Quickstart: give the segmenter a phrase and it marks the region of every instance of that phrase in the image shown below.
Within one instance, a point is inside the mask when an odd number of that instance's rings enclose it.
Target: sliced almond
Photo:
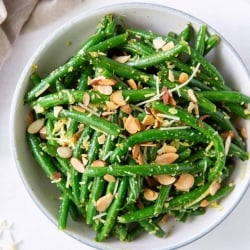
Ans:
[[[121,111],[127,114],[131,114],[132,110],[131,106],[128,104],[121,106],[120,109]]]
[[[132,151],[132,157],[133,159],[137,159],[138,155],[139,157],[140,151],[140,146],[141,145],[137,144],[133,146]]]
[[[209,188],[209,192],[211,195],[215,195],[218,190],[219,190],[221,185],[220,184],[217,180],[216,182],[213,182]]]
[[[85,109],[79,106],[72,106],[73,109],[79,112],[85,113],[87,111]]]
[[[248,138],[247,132],[246,128],[242,127],[244,128],[241,128],[240,133],[243,138],[246,139]]]
[[[139,120],[131,115],[129,115],[125,120],[124,124],[124,128],[131,134],[135,134],[137,132],[141,130],[141,126]]]
[[[96,91],[97,91],[104,95],[111,95],[112,93],[112,86],[104,85],[93,85],[93,89]]]
[[[117,56],[113,57],[114,60],[118,62],[123,64],[127,62],[127,60],[128,62],[131,56],[129,55],[125,55],[123,56]]]
[[[77,158],[73,157],[70,159],[70,163],[76,171],[81,172],[79,173],[84,173],[85,169],[83,164],[82,161]]]
[[[102,160],[97,160],[93,161],[94,162],[90,165],[93,167],[102,167],[106,166],[106,162]]]
[[[165,154],[157,155],[157,156],[155,160],[155,163],[158,164],[171,164],[171,163],[175,162],[176,158],[177,160],[179,156],[177,153],[163,153]]]
[[[104,134],[100,135],[97,139],[99,144],[102,144],[100,145],[104,144],[104,143],[106,139],[106,136],[107,135]]]
[[[188,79],[189,77],[187,73],[183,72],[179,75],[178,81],[180,84],[185,83]]]
[[[85,106],[88,106],[90,102],[90,96],[86,91],[83,95],[82,101]]]
[[[142,122],[143,125],[148,126],[154,125],[155,119],[153,115],[151,114],[146,114]]]
[[[60,113],[63,109],[63,107],[61,106],[54,106],[53,111],[54,116],[57,117],[58,117]]]
[[[144,192],[143,194],[145,199],[149,201],[155,201],[158,197],[158,192],[155,191],[148,188],[146,188],[145,190],[144,188]]]
[[[40,131],[40,130],[44,125],[45,119],[41,118],[43,119],[38,119],[32,122],[28,127],[27,132],[31,134],[34,134]]]
[[[168,145],[165,143],[164,143],[161,148],[157,151],[157,154],[161,155],[159,154],[170,153],[176,153],[177,151],[177,150],[174,146]]]
[[[114,196],[113,194],[109,193],[108,193],[97,200],[95,206],[96,206],[96,210],[99,212],[102,212],[107,211],[105,210],[109,207],[113,200]]]
[[[118,105],[111,101],[106,101],[106,105],[108,110],[115,110],[119,108],[119,105]]]
[[[162,48],[163,51],[166,51],[174,48],[175,45],[174,44],[171,40],[170,42],[166,43]]]
[[[72,156],[72,152],[71,148],[64,146],[60,147],[58,147],[57,150],[58,155],[63,158],[70,158]]]
[[[42,139],[46,139],[47,135],[46,130],[46,126],[43,126],[39,131],[40,138]]]
[[[118,90],[118,91],[113,92],[110,97],[110,101],[111,101],[115,104],[119,106],[123,106],[126,105],[126,100],[125,102],[124,98],[122,94],[122,91]]]
[[[209,202],[205,199],[200,202],[200,207],[207,207],[209,204]]]
[[[176,180],[176,178],[170,175],[164,174],[166,175],[158,175],[153,177],[161,184],[164,185],[169,185],[173,184]]]
[[[106,180],[108,182],[112,183],[116,181],[116,179],[113,175],[107,174],[105,176],[104,174],[104,178],[103,176],[104,180]]]
[[[193,187],[194,183],[194,176],[188,173],[185,173],[181,174],[177,181],[176,181],[174,185],[176,189],[177,190],[187,192]]]
[[[90,85],[96,85],[109,86],[113,86],[115,85],[117,81],[113,79],[110,79],[102,77],[97,77],[95,78],[90,81]]]
[[[136,82],[132,79],[128,79],[127,82],[130,88],[135,90],[138,89]]]

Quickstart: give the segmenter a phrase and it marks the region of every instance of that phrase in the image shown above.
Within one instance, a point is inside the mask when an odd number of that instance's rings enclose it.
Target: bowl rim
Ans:
[[[34,194],[31,188],[27,182],[24,175],[20,164],[17,158],[17,150],[15,146],[15,138],[14,125],[16,113],[16,108],[19,94],[25,77],[34,61],[47,46],[53,44],[52,40],[61,35],[64,30],[81,21],[89,18],[101,12],[107,12],[114,11],[118,8],[138,8],[142,7],[147,9],[151,8],[158,10],[166,11],[185,18],[199,25],[205,23],[209,30],[219,35],[224,44],[230,49],[238,61],[241,67],[245,72],[250,82],[250,73],[242,59],[233,46],[227,41],[222,34],[201,19],[194,16],[181,10],[158,3],[140,2],[119,2],[121,3],[109,4],[89,10],[85,10],[73,17],[69,18],[57,27],[53,33],[49,35],[33,53],[29,58],[18,80],[11,103],[9,122],[9,140],[12,158],[14,159],[15,165],[22,182],[30,197],[42,213],[55,225],[58,224],[56,220],[44,207]],[[195,236],[183,241],[175,246],[175,249],[185,246],[194,242],[208,234],[224,221],[236,208],[244,196],[250,186],[250,177],[245,189],[241,193],[226,213],[216,223],[197,234]],[[106,247],[100,248],[97,242],[91,241],[85,241],[66,229],[64,232],[73,238],[84,244],[97,249],[107,249]],[[159,250],[165,250],[170,248],[159,248]]]

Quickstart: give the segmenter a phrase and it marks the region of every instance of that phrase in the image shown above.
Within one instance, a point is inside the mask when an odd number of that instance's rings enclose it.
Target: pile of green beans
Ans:
[[[97,241],[103,241],[112,235],[122,241],[133,241],[146,232],[161,238],[168,234],[162,219],[168,216],[174,217],[176,221],[184,222],[191,217],[204,214],[208,208],[219,202],[234,189],[234,185],[229,179],[235,167],[235,159],[246,161],[250,158],[245,146],[246,130],[235,125],[238,118],[250,119],[250,111],[246,108],[250,101],[250,97],[231,89],[226,83],[217,68],[205,57],[220,42],[219,36],[209,33],[205,24],[196,31],[190,23],[179,33],[171,31],[164,35],[124,26],[121,18],[108,13],[102,19],[96,30],[66,62],[46,76],[39,76],[39,65],[30,78],[32,86],[25,97],[25,101],[31,108],[27,133],[27,142],[35,160],[49,178],[60,189],[60,207],[58,211],[58,227],[63,230],[67,227],[67,222],[69,215],[74,220],[83,220],[95,230]]]

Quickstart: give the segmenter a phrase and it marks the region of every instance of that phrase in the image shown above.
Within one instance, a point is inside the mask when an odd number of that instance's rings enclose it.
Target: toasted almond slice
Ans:
[[[85,169],[83,164],[82,161],[75,157],[72,157],[70,160],[71,165],[72,165],[75,170],[81,173],[84,173]]]
[[[218,181],[214,181],[216,182],[213,182],[209,188],[209,192],[211,195],[215,195],[218,190],[219,190],[221,185],[220,184]]]
[[[181,174],[177,181],[176,181],[174,185],[176,189],[177,190],[187,192],[191,189],[194,184],[194,176],[188,173],[185,173]]]
[[[130,87],[130,88],[135,90],[138,89],[136,82],[132,79],[128,79],[127,82]]]
[[[168,145],[165,143],[164,143],[161,148],[157,151],[157,154],[161,155],[159,154],[170,153],[176,153],[177,151],[177,150],[174,146]]]
[[[111,115],[116,113],[116,111],[105,111],[101,113],[101,117],[102,115],[103,117]]]
[[[85,113],[87,111],[85,109],[79,106],[72,106],[73,109],[79,112],[81,112]]]
[[[116,181],[116,179],[113,175],[107,174],[105,176],[104,174],[104,178],[103,176],[104,180],[106,180],[106,181],[111,183]]]
[[[140,151],[140,146],[141,145],[137,144],[133,146],[132,151],[132,157],[133,159],[137,159],[138,155],[139,157]]]
[[[151,114],[146,114],[142,122],[142,124],[146,126],[153,125],[154,125],[155,119],[153,115]]]
[[[47,135],[46,130],[46,126],[43,126],[39,131],[40,138],[42,139],[46,139]]]
[[[157,156],[155,160],[155,163],[158,164],[171,164],[171,163],[175,162],[176,158],[177,160],[179,156],[177,153],[163,153],[165,154],[157,155]]]
[[[99,76],[90,80],[90,85],[102,85],[109,86],[113,86],[115,85],[117,81],[114,79],[112,79],[106,78],[102,76]]]
[[[153,177],[161,184],[164,185],[169,185],[173,184],[176,180],[176,178],[170,175],[165,174],[163,175],[158,175]]]
[[[178,80],[179,83],[181,84],[187,81],[189,77],[187,73],[183,72],[181,73],[180,74]]]
[[[96,91],[98,91],[102,94],[107,95],[111,95],[112,93],[112,86],[106,85],[93,85],[93,89]]]
[[[126,119],[124,123],[124,127],[130,134],[134,134],[139,131],[141,130],[141,126],[139,120],[131,115],[129,115]]]
[[[171,41],[169,42],[162,47],[162,50],[165,51],[175,48],[173,47],[175,46],[174,43]]]
[[[97,200],[95,206],[96,206],[96,210],[99,212],[103,212],[109,207],[113,200],[114,196],[113,194],[109,193],[108,193]]]
[[[90,96],[86,91],[83,95],[82,101],[85,106],[88,106],[90,102]]]
[[[120,90],[113,92],[110,97],[110,101],[119,106],[123,106],[126,105],[126,101],[125,101],[121,90]]]
[[[131,114],[132,110],[131,106],[128,104],[121,106],[120,109],[121,111],[127,114]]]
[[[200,202],[200,207],[207,207],[209,204],[209,202],[205,199]]]
[[[243,138],[246,139],[248,138],[247,132],[246,128],[242,127],[244,128],[241,128],[240,133]]]
[[[106,162],[102,160],[97,160],[93,161],[94,162],[90,165],[93,167],[102,167],[106,166]]]
[[[58,147],[57,150],[58,155],[63,158],[70,158],[72,156],[72,152],[71,148],[64,146],[60,147]]]
[[[43,119],[38,119],[32,122],[28,127],[27,132],[31,134],[34,134],[40,131],[40,130],[44,125],[45,119],[41,118]]]
[[[111,101],[106,101],[106,105],[109,111],[110,110],[115,110],[119,108],[119,105],[118,105]]]
[[[155,201],[158,197],[158,192],[155,191],[148,188],[146,188],[145,190],[144,188],[144,192],[143,194],[145,199],[149,201]]]
[[[126,64],[127,60],[128,62],[131,56],[129,55],[125,55],[123,56],[115,56],[112,58],[116,61],[124,64],[125,62]]]
[[[104,143],[106,139],[106,135],[104,134],[100,135],[97,139],[99,144],[104,144]]]

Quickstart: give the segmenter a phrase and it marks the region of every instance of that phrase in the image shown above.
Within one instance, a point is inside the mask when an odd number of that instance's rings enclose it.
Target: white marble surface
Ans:
[[[68,15],[47,27],[41,29],[31,33],[21,35],[16,42],[11,55],[0,70],[0,163],[0,228],[3,221],[11,226],[10,230],[15,241],[19,243],[17,249],[22,250],[53,250],[55,249],[66,250],[72,249],[77,250],[91,250],[92,248],[86,246],[58,230],[46,217],[33,202],[31,198],[26,191],[18,174],[13,160],[11,155],[9,143],[9,115],[12,96],[19,76],[27,61],[40,43],[58,26],[76,14],[94,8],[113,3],[124,2],[130,1],[112,0],[107,1],[103,0],[84,0],[82,6],[72,11],[69,11]],[[144,1],[164,4],[191,14],[201,19],[213,27],[229,41],[237,51],[250,71],[250,55],[249,51],[250,47],[250,23],[249,18],[250,0],[240,0],[236,1],[226,0],[211,0],[207,1],[193,0],[176,0],[152,1]],[[247,191],[241,202],[230,216],[221,224],[217,228],[201,239],[185,247],[181,248],[183,250],[218,250],[232,250],[236,249],[241,250],[250,249],[250,221],[249,217],[250,205],[250,190]],[[11,240],[7,229],[0,236],[0,250],[7,250],[7,242]]]

